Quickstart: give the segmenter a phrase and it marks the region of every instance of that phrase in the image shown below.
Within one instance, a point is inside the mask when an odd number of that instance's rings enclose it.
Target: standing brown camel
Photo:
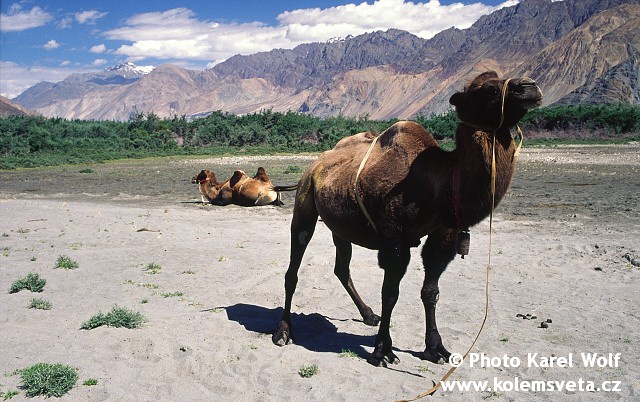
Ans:
[[[301,179],[296,196],[291,227],[290,263],[285,278],[285,301],[284,314],[272,339],[275,344],[283,346],[292,340],[291,305],[302,257],[313,234],[319,216],[332,232],[336,253],[334,272],[355,303],[366,325],[381,324],[375,341],[375,348],[367,362],[377,366],[399,362],[393,351],[389,328],[392,311],[398,299],[400,282],[406,271],[410,256],[410,247],[419,246],[421,237],[428,236],[421,252],[425,273],[421,295],[426,315],[425,349],[422,358],[433,362],[448,361],[450,354],[443,345],[436,323],[436,305],[439,293],[438,279],[455,255],[459,234],[488,216],[492,207],[491,187],[492,147],[494,142],[497,174],[495,178],[495,202],[499,202],[507,190],[515,169],[515,145],[509,130],[531,109],[540,105],[542,94],[535,82],[527,78],[501,80],[495,72],[487,72],[478,76],[461,91],[450,98],[460,120],[456,134],[456,149],[450,153],[441,149],[431,134],[418,124],[405,121],[396,123],[377,137],[371,133],[362,133],[342,139],[333,149],[324,153],[310,166]],[[382,317],[377,316],[359,296],[351,280],[349,266],[352,253],[352,243],[378,251],[378,261],[385,274],[382,289]]]
[[[234,204],[242,206],[260,206],[272,204],[277,205],[282,205],[280,198],[280,192],[285,191],[292,191],[297,189],[297,185],[291,186],[274,186],[263,167],[259,167],[255,176],[251,179],[243,170],[236,170],[230,178],[224,182],[218,182],[215,173],[209,170],[203,170],[192,178],[192,183],[197,183],[202,196],[203,203],[207,202],[217,205],[225,205]]]

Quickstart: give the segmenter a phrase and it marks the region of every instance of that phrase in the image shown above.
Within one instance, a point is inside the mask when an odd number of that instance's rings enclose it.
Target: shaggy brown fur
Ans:
[[[236,170],[233,174],[230,179],[222,183],[217,183],[215,173],[209,170],[203,170],[191,180],[198,185],[203,198],[203,203],[208,202],[217,205],[225,205],[234,204],[242,206],[282,205],[280,198],[280,192],[285,191],[292,191],[297,189],[297,185],[291,186],[273,186],[272,182],[263,167],[259,167],[255,176],[251,179],[243,170]]]
[[[204,169],[194,176],[191,183],[197,183],[202,199],[202,203],[211,203],[217,205],[229,205],[232,201],[232,189],[229,183],[229,179],[223,182],[218,182],[215,173],[210,170]]]
[[[319,216],[332,232],[336,251],[335,273],[355,303],[366,325],[380,325],[373,354],[367,359],[371,364],[382,365],[399,361],[393,352],[389,329],[391,314],[399,295],[399,285],[409,263],[410,247],[419,246],[421,237],[428,236],[422,251],[425,277],[421,295],[426,315],[425,349],[422,358],[435,362],[449,359],[450,354],[443,346],[435,321],[435,309],[438,297],[438,279],[455,255],[458,233],[478,223],[491,212],[490,184],[492,139],[495,135],[497,172],[495,199],[497,204],[507,191],[515,168],[514,141],[509,131],[526,113],[527,109],[539,106],[542,93],[532,80],[524,78],[510,80],[504,103],[504,123],[500,125],[503,81],[492,71],[480,75],[450,99],[461,121],[457,129],[455,151],[448,152],[441,149],[432,135],[416,123],[405,121],[396,123],[381,134],[356,182],[357,171],[375,136],[371,133],[362,133],[342,139],[334,149],[326,152],[305,172],[299,184],[291,227],[291,251],[289,267],[285,277],[285,302],[284,315],[273,337],[274,343],[283,346],[291,341],[291,304],[297,281],[297,274],[305,250],[312,236]],[[382,291],[382,317],[377,316],[362,300],[353,285],[349,270],[353,243],[377,251],[379,264],[385,270]],[[356,190],[373,223],[373,227],[357,203]]]

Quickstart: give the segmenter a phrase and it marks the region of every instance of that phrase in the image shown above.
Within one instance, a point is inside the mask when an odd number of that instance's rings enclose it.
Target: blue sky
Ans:
[[[57,82],[74,73],[96,71],[127,61],[140,65],[158,65],[170,63],[191,69],[206,69],[236,54],[248,54],[280,48],[292,48],[302,43],[326,41],[333,38],[392,28],[404,29],[426,39],[449,27],[467,28],[480,17],[502,7],[517,4],[519,0],[478,0],[474,1],[432,0],[421,1],[391,0],[359,1],[339,0],[184,0],[180,1],[160,0],[48,0],[0,0],[0,94],[12,98],[39,81]]]

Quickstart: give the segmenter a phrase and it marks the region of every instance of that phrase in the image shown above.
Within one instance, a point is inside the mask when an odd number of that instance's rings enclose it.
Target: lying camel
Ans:
[[[192,183],[198,183],[198,188],[201,194],[202,203],[211,203],[217,205],[227,205],[232,203],[233,192],[230,183],[230,178],[223,182],[218,182],[215,173],[210,170],[204,169],[192,178]]]
[[[302,176],[296,196],[291,227],[290,263],[285,278],[285,299],[284,314],[271,340],[282,347],[292,340],[291,305],[302,257],[313,234],[319,216],[332,232],[336,253],[334,272],[350,295],[367,325],[380,325],[372,355],[368,359],[369,363],[379,366],[400,361],[393,352],[389,328],[392,311],[398,299],[400,282],[406,271],[410,256],[410,248],[418,246],[422,237],[428,236],[421,252],[425,273],[421,296],[426,315],[425,349],[421,358],[434,362],[447,361],[451,354],[443,345],[436,323],[436,305],[439,293],[438,279],[455,256],[459,235],[488,216],[492,208],[491,184],[492,148],[495,148],[495,204],[501,200],[508,188],[515,169],[515,144],[508,127],[514,127],[528,110],[541,104],[542,94],[535,82],[528,78],[501,80],[495,72],[486,72],[477,77],[449,99],[460,120],[456,134],[456,150],[448,152],[441,149],[431,134],[414,122],[402,121],[393,125],[378,136],[368,132],[344,138],[333,149],[322,154]],[[378,262],[384,273],[382,292],[382,313],[380,317],[361,299],[352,282],[349,265],[352,253],[352,243],[378,251]]]
[[[236,170],[231,177],[226,181],[221,183],[217,182],[215,173],[209,170],[203,170],[191,180],[192,182],[197,183],[202,196],[203,203],[205,203],[205,198],[209,202],[216,205],[226,205],[233,204],[244,206],[283,205],[281,199],[280,193],[283,191],[292,191],[297,189],[297,185],[291,186],[274,186],[263,167],[259,167],[255,176],[251,179],[243,170]]]

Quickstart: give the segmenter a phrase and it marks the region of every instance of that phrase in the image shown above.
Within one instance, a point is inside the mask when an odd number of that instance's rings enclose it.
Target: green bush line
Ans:
[[[260,154],[318,152],[332,148],[342,137],[368,130],[380,132],[398,120],[375,121],[365,116],[357,118],[338,116],[323,119],[295,112],[280,113],[267,110],[241,116],[217,111],[204,118],[187,120],[185,116],[161,119],[153,113],[133,115],[128,122],[71,120],[38,116],[11,116],[0,118],[0,169],[8,169],[66,164],[96,163],[117,159],[141,158],[155,156],[194,155],[218,156],[228,154]],[[558,133],[557,138],[563,138],[561,131],[597,132],[600,142],[604,131],[607,140],[640,138],[640,107],[626,104],[608,105],[565,105],[545,107],[530,111],[520,123],[524,130]],[[454,112],[450,111],[441,115],[419,116],[414,119],[429,130],[439,140],[453,139],[458,121]]]

